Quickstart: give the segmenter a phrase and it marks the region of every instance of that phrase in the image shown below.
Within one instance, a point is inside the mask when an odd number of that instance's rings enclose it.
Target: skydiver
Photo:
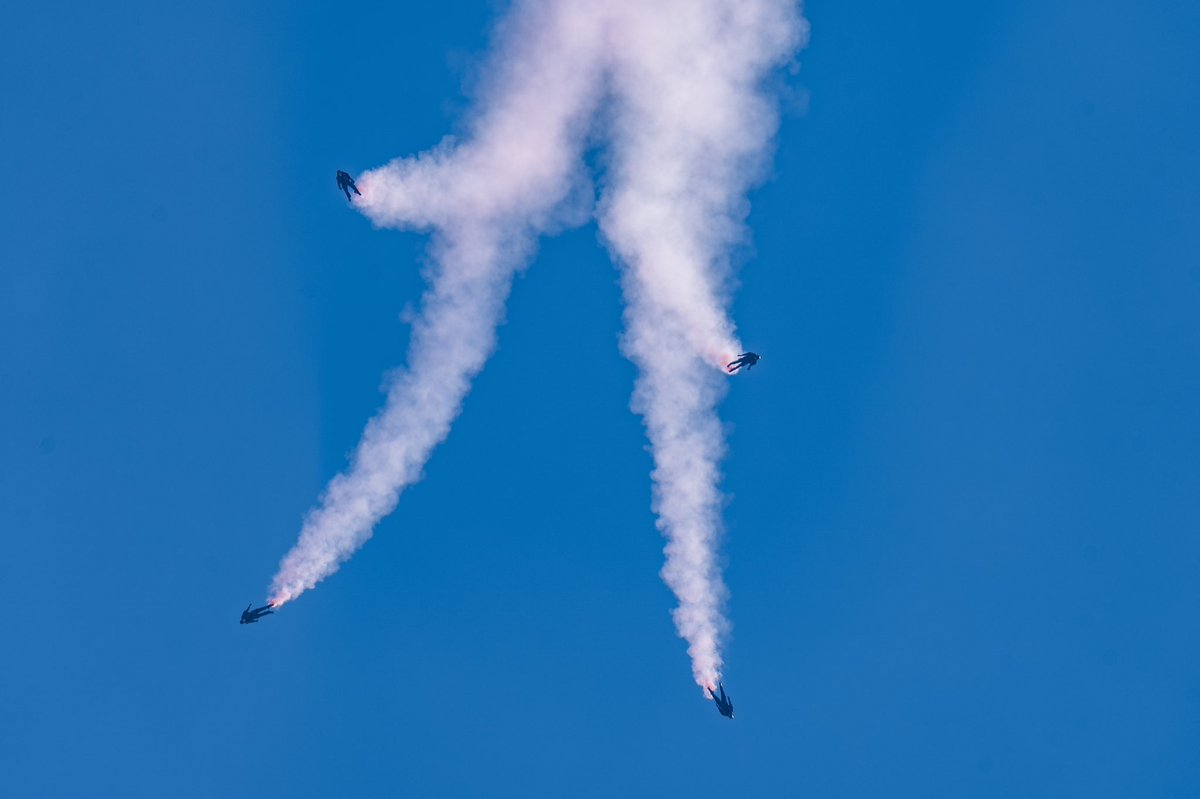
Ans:
[[[730,374],[734,374],[744,367],[748,369],[752,368],[760,360],[761,356],[753,352],[747,352],[741,354],[738,358],[731,362],[727,366],[727,370]]]
[[[251,610],[252,603],[246,607],[248,608],[242,612],[239,623],[244,624],[257,623],[262,616],[274,614],[274,603],[269,603],[262,607]]]
[[[707,690],[721,715],[731,719],[734,719],[734,713],[733,704],[730,697],[726,694],[722,683],[718,682],[720,694],[719,698],[709,686]]]
[[[347,173],[338,169],[336,178],[338,188],[344,192],[348,201],[352,201],[350,193],[351,189],[357,195],[362,195],[358,189],[353,178]]]

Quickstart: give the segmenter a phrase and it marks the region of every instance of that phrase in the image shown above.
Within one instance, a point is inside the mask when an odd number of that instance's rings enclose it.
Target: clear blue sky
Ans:
[[[634,370],[620,355],[617,275],[590,226],[548,241],[514,290],[500,344],[449,439],[366,548],[334,577],[255,628],[235,624],[244,603],[259,598],[308,510],[380,402],[381,377],[405,355],[404,308],[420,296],[421,237],[371,228],[333,187],[334,169],[362,170],[428,147],[457,125],[500,3],[454,0],[432,4],[223,3],[25,4],[1,12],[0,129],[6,180],[0,203],[0,604],[7,612],[0,672],[0,793],[6,796],[969,797],[1192,797],[1200,794],[1200,625],[1200,320],[1199,8],[1183,2],[810,2],[812,40],[792,81],[772,179],[752,196],[753,243],[734,310],[746,344],[766,356],[729,394],[727,579],[732,595],[727,677],[739,716],[730,724],[699,697],[671,624],[640,421],[627,410]]]

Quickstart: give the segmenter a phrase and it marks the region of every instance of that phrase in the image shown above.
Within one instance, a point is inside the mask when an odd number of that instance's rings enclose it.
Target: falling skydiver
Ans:
[[[761,356],[753,352],[747,352],[741,354],[738,358],[728,364],[727,369],[730,374],[734,374],[744,367],[748,369],[753,367],[759,361]]]
[[[262,607],[251,610],[251,604],[248,604],[247,609],[242,612],[239,624],[245,624],[256,623],[262,616],[274,614],[273,604],[269,603]]]
[[[722,684],[719,681],[718,686],[720,693],[719,697],[714,693],[711,687],[707,689],[721,715],[731,719],[734,719],[734,713],[733,704],[730,697],[726,694]]]
[[[358,189],[353,178],[349,174],[341,170],[337,170],[337,187],[344,192],[348,201],[352,201],[350,191],[353,190],[354,194],[362,196]]]

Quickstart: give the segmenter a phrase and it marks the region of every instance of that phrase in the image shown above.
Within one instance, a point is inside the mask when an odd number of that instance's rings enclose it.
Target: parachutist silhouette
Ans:
[[[337,187],[344,192],[348,201],[352,201],[350,191],[353,190],[354,194],[362,196],[358,189],[353,178],[347,173],[341,170],[337,170]]]
[[[734,716],[733,704],[731,698],[726,694],[722,684],[718,681],[718,686],[720,693],[719,697],[711,688],[707,688],[708,692],[715,703],[720,714],[733,720]]]
[[[747,352],[742,354],[736,359],[727,365],[727,370],[730,374],[734,374],[744,367],[748,369],[753,367],[759,361],[761,356],[752,352]]]
[[[257,623],[262,616],[273,614],[273,604],[269,603],[262,607],[251,610],[251,605],[248,605],[246,610],[243,611],[239,623],[244,624]]]

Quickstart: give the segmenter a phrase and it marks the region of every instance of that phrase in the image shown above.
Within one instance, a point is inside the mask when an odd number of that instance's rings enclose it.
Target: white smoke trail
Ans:
[[[633,407],[644,416],[654,455],[655,509],[668,542],[663,577],[680,601],[673,615],[680,635],[688,642],[695,681],[714,688],[721,672],[720,637],[730,628],[721,610],[726,592],[715,557],[720,528],[719,461],[725,445],[715,409],[725,383],[710,367],[721,368],[741,351],[725,311],[730,249],[744,234],[745,192],[761,172],[767,148],[777,124],[774,98],[761,86],[768,71],[790,58],[807,32],[796,4],[777,0],[731,0],[724,2],[680,1],[624,5],[620,57],[613,65],[613,92],[617,99],[612,173],[600,213],[601,228],[625,268],[623,286],[628,305],[625,351],[641,369]]]
[[[435,230],[433,276],[409,345],[408,362],[418,367],[394,378],[384,410],[368,424],[349,470],[331,481],[319,506],[307,516],[298,542],[285,557],[272,583],[270,601],[278,605],[290,600],[328,576],[369,538],[375,523],[394,508],[401,490],[419,477],[433,447],[446,436],[474,377],[494,347],[495,332],[514,272],[526,259],[533,235],[553,223],[583,171],[579,157],[589,111],[601,86],[596,32],[601,26],[586,2],[529,3],[507,28],[493,66],[497,76],[482,97],[481,110],[465,143],[448,142],[413,160],[399,160],[361,177],[358,207],[379,225]]]
[[[730,249],[744,237],[745,192],[760,174],[776,124],[775,100],[762,81],[801,46],[806,27],[794,0],[529,0],[517,4],[505,25],[495,65],[498,76],[484,96],[470,137],[410,160],[399,160],[362,176],[360,208],[378,224],[434,230],[436,267],[410,347],[409,362],[422,365],[393,382],[385,409],[368,426],[349,471],[334,479],[273,582],[272,602],[286,602],[330,574],[369,537],[373,525],[394,507],[400,490],[418,478],[432,448],[445,437],[472,379],[494,346],[494,332],[514,270],[523,263],[534,235],[556,222],[581,181],[581,156],[589,123],[603,87],[611,94],[613,117],[605,122],[611,161],[599,216],[603,234],[623,268],[623,286],[628,303],[625,351],[641,369],[633,407],[644,416],[654,455],[655,509],[667,543],[663,577],[679,599],[675,623],[688,644],[698,685],[714,686],[720,676],[724,589],[715,556],[720,529],[719,461],[725,444],[715,409],[726,384],[718,371],[741,350],[726,313]]]

